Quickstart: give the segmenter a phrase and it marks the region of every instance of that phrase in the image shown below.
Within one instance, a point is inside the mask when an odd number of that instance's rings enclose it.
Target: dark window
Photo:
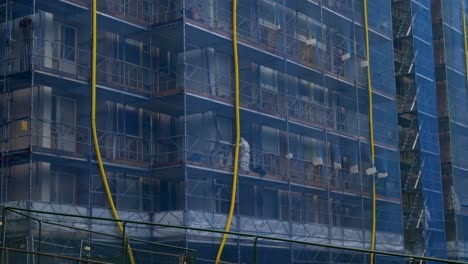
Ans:
[[[70,27],[62,26],[61,31],[61,42],[62,46],[61,53],[61,58],[67,60],[71,61],[75,61],[75,54],[76,34],[75,29],[74,29]]]
[[[126,126],[125,133],[130,135],[139,136],[140,136],[140,124],[139,111],[136,109],[127,109],[125,119],[126,117]]]
[[[142,136],[140,134],[140,126],[141,122],[140,118],[139,109],[137,108],[127,106],[119,105],[118,106],[118,115],[119,133],[124,133],[122,134],[129,135],[138,137]]]
[[[125,61],[130,63],[140,65],[141,63],[141,58],[140,47],[137,42],[131,41],[126,41],[125,46]]]
[[[250,216],[255,216],[255,187],[254,185],[246,184],[239,184],[239,210],[241,215]]]
[[[278,194],[276,190],[271,189],[267,189],[265,188],[263,192],[263,207],[264,217],[269,218],[277,219],[278,217]]]

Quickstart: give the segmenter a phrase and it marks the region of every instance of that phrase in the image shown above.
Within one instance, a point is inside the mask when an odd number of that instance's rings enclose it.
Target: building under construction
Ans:
[[[351,247],[463,260],[468,260],[468,232],[462,228],[468,222],[466,186],[468,130],[466,16],[468,4],[460,0],[307,0],[239,0],[236,9],[237,41],[233,39],[233,2],[221,0],[98,0],[95,24],[91,0],[1,0],[1,83],[2,141],[0,198],[3,205],[52,212],[112,218],[105,186],[110,185],[111,197],[121,219],[221,230],[232,217],[231,231]],[[262,252],[280,263],[366,263],[370,257],[364,255],[279,246]],[[203,240],[186,232],[173,242],[198,251],[198,255],[206,259],[216,255],[221,239]],[[254,252],[240,243],[226,243],[222,259],[231,263],[243,263]],[[95,131],[108,183],[103,182],[93,141]],[[239,168],[234,215],[230,215],[233,186],[233,170]],[[97,98],[95,116],[92,111],[93,79]],[[36,238],[30,231],[25,240],[27,245]],[[97,48],[93,49],[93,35],[97,35]],[[233,41],[238,46],[238,56],[233,51]],[[94,117],[97,121],[96,129],[91,125]],[[239,98],[239,108],[235,103],[236,94]]]
[[[432,31],[431,8],[430,2],[422,3],[415,1],[392,1],[395,68],[395,75],[397,90],[400,161],[402,188],[402,203],[404,214],[403,222],[405,241],[405,252],[418,255],[437,256],[443,258],[447,257],[444,221],[443,192],[441,176],[441,152],[447,152],[439,147],[438,132],[437,106],[436,77],[434,71],[434,48],[438,47],[436,41],[432,41],[433,35]],[[433,1],[433,8],[438,11],[437,1]],[[434,34],[434,39],[440,38]],[[460,14],[462,9],[458,9]]]

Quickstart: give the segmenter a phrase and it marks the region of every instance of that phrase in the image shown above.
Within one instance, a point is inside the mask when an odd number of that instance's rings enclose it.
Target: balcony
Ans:
[[[274,11],[274,7],[264,1],[260,1],[259,5],[265,16],[257,18],[250,16],[251,7],[240,4],[238,8],[237,19],[238,23],[237,28],[240,41],[251,45],[258,46],[267,51],[274,53],[281,53],[281,47],[280,43],[282,39],[281,25],[275,21]],[[204,0],[187,1],[185,13],[187,21],[195,25],[207,28],[211,31],[230,37],[232,33],[232,14],[231,7],[227,5],[223,5],[215,7],[210,1]]]
[[[90,81],[91,66],[89,49],[83,49],[72,46],[66,46],[59,42],[42,39],[35,39],[35,51],[31,51],[32,45],[32,39],[26,39],[18,41],[12,49],[13,56],[6,60],[7,74],[23,73],[31,71],[33,66],[35,72],[44,72],[47,76],[51,76],[79,82],[86,83]],[[117,90],[133,93],[140,95],[149,95],[152,89],[151,85],[154,72],[149,68],[122,60],[97,54],[97,84]]]
[[[346,35],[350,32],[340,32],[329,25],[324,24],[316,18],[311,18],[276,3],[264,0],[258,3],[256,15],[251,12],[252,7],[240,5],[237,17],[237,33],[239,43],[255,52],[263,52],[265,56],[267,53],[285,57],[292,62],[300,64],[315,71],[326,73],[332,78],[339,79],[351,84],[356,80],[359,85],[365,86],[367,80],[365,67],[359,66],[365,62],[363,43],[357,43]],[[229,6],[218,7],[205,0],[192,0],[187,3],[186,21],[195,27],[201,27],[228,39],[232,38],[232,13]],[[198,43],[195,36],[190,39],[196,47],[214,43],[201,41]],[[358,54],[354,54],[352,48],[355,43],[358,47]],[[216,34],[206,34],[207,38],[214,38]],[[282,17],[286,17],[284,22],[277,17]],[[344,3],[335,5],[344,7]],[[260,54],[254,57],[261,57]],[[357,71],[353,67],[358,67]],[[261,64],[263,62],[255,62]]]
[[[56,157],[73,158],[86,160],[89,155],[94,156],[92,133],[91,128],[87,127],[41,119],[34,120],[30,129],[28,118],[13,121],[8,124],[6,137],[4,137],[6,153],[21,151],[32,145],[34,151],[41,153],[54,153]],[[152,158],[151,145],[151,140],[141,138],[129,135],[102,130],[98,130],[97,133],[98,140],[103,160],[108,162],[131,166],[142,167],[148,167]]]
[[[100,0],[97,4],[98,12],[127,22],[146,27],[150,25],[152,20],[151,13],[152,1],[146,0],[127,0],[123,1],[119,0]],[[91,8],[91,0],[67,0],[65,1],[70,2],[76,5],[82,6],[87,8]]]
[[[359,134],[357,122],[361,122],[361,129],[368,127],[367,116],[355,112],[346,107],[328,106],[322,101],[313,100],[307,96],[302,96],[298,94],[287,94],[283,84],[284,74],[278,73],[277,86],[270,86],[261,82],[258,78],[247,81],[248,76],[241,74],[240,87],[240,105],[242,109],[248,109],[243,118],[258,118],[263,115],[283,121],[287,119],[302,125],[320,129],[327,128],[331,131],[335,131],[350,137],[355,137]],[[186,63],[184,67],[185,74],[171,70],[161,73],[156,77],[157,85],[154,96],[158,98],[179,94],[184,90],[188,92],[187,103],[192,107],[189,112],[225,111],[226,107],[234,106],[234,79],[231,74],[219,73],[215,70],[208,70],[204,67]],[[183,99],[174,100],[171,106],[180,105],[178,108],[182,108]],[[199,98],[204,98],[206,102],[210,101],[210,103],[194,103]],[[361,131],[363,135],[367,136],[369,131]],[[184,76],[185,80],[180,76]]]
[[[350,172],[349,169],[338,169],[328,165],[319,164],[315,164],[311,161],[295,158],[289,159],[284,155],[269,152],[253,148],[250,148],[248,162],[242,161],[242,156],[246,153],[240,153],[241,157],[239,163],[239,173],[245,176],[263,178],[284,183],[290,182],[294,184],[307,186],[324,189],[329,188],[334,191],[341,192],[356,193],[360,193],[361,184],[359,174]],[[161,168],[169,166],[186,164],[206,169],[211,169],[231,173],[233,169],[234,159],[234,147],[233,143],[216,140],[202,139],[191,136],[183,137],[179,137],[165,138],[156,140],[156,154],[154,159],[156,168]],[[183,151],[185,139],[187,144],[187,152]],[[184,161],[184,153],[186,153],[186,161]],[[329,175],[327,180],[326,172]]]

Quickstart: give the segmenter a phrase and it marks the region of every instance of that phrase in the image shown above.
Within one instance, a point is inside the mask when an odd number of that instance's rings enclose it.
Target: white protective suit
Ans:
[[[244,171],[249,171],[250,157],[250,146],[248,142],[243,138],[241,138],[240,141],[240,145],[239,159],[240,169]]]

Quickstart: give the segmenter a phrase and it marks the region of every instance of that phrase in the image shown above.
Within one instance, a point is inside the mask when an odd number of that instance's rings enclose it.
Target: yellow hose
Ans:
[[[233,56],[234,60],[235,80],[235,110],[236,132],[235,152],[232,188],[231,200],[230,209],[227,222],[225,229],[226,232],[229,232],[231,225],[235,207],[236,196],[237,190],[238,168],[239,159],[240,137],[240,125],[239,94],[239,73],[237,39],[237,0],[233,0],[232,5],[233,12],[232,16],[233,44]],[[222,253],[228,237],[228,234],[224,234],[221,244],[218,251],[215,264],[219,264],[221,260]]]
[[[372,94],[371,74],[370,63],[370,54],[368,26],[367,0],[363,0],[364,12],[365,41],[366,50],[367,72],[368,95],[369,101],[369,119],[370,141],[371,157],[372,163],[372,167],[374,166],[375,162],[374,138],[373,119],[373,112],[372,105],[373,107]],[[372,175],[372,219],[371,242],[371,250],[375,250],[376,238],[376,184],[375,175]],[[370,264],[374,264],[374,253],[370,253]]]
[[[99,147],[96,126],[96,68],[97,46],[97,15],[96,17],[97,8],[96,4],[97,0],[93,0],[92,3],[92,81],[91,79],[92,87],[92,108],[91,112],[92,133],[94,146],[100,172],[101,176],[107,199],[111,209],[113,217],[117,220],[119,220],[119,216],[115,207],[109,186],[107,181],[106,172],[105,172]],[[127,251],[130,263],[133,264],[135,263],[132,251],[129,244],[127,247]],[[127,239],[120,221],[116,221],[117,226],[123,238],[127,241]]]
[[[465,60],[465,68],[466,80],[467,90],[468,88],[468,47],[467,36],[466,17],[465,5],[464,0],[461,0],[462,8],[463,27],[464,42]]]

